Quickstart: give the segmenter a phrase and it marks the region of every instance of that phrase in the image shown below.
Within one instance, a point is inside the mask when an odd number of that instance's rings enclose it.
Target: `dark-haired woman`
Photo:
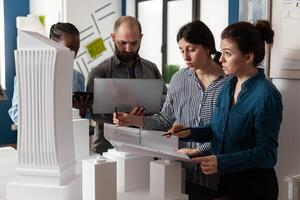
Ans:
[[[212,141],[212,155],[202,157],[194,158],[193,161],[200,164],[203,172],[207,174],[214,174],[221,171],[220,188],[228,195],[230,199],[238,200],[243,199],[255,199],[274,200],[278,198],[278,184],[274,168],[277,158],[278,137],[280,126],[282,119],[282,106],[281,95],[272,83],[266,79],[263,70],[256,68],[265,56],[265,42],[269,44],[273,42],[274,33],[270,25],[267,21],[258,21],[256,25],[246,22],[241,22],[230,25],[222,32],[221,39],[221,44],[222,54],[220,60],[222,62],[223,70],[226,74],[235,75],[225,85],[217,101],[215,111],[210,126],[195,128],[187,131],[183,131],[173,134],[182,137],[188,137],[188,139],[199,141]],[[170,131],[170,133],[183,128],[182,125],[174,125]]]
[[[70,23],[65,23],[59,22],[57,23],[52,25],[50,29],[50,31],[49,38],[61,44],[70,49],[70,50],[75,52],[75,56],[76,56],[80,46],[80,42],[79,33],[78,29],[72,24]],[[73,72],[73,93],[74,91],[78,91],[80,92],[85,91],[85,79],[83,75],[81,73],[74,69]]]
[[[79,36],[79,32],[78,30],[73,24],[69,23],[61,23],[59,22],[51,26],[50,33],[50,39],[62,44],[70,49],[70,50],[75,52],[75,57],[77,53],[79,48],[80,43]],[[17,80],[15,76],[14,81],[14,90],[12,102],[12,106],[8,111],[8,113],[13,122],[16,124],[18,123],[18,99]],[[85,79],[84,77],[81,73],[74,69],[73,72],[73,93],[74,91],[78,91],[80,92],[85,91]],[[81,115],[83,116],[85,115],[86,109],[80,109]]]
[[[228,78],[222,71],[218,58],[215,60],[211,56],[217,54],[213,35],[208,27],[203,22],[196,20],[181,27],[177,35],[177,41],[184,60],[188,66],[174,74],[172,78],[169,86],[165,103],[160,113],[153,116],[139,116],[122,113],[118,113],[118,118],[114,118],[114,124],[121,126],[137,126],[145,129],[160,130],[166,131],[172,127],[173,123],[180,123],[186,126],[198,126],[205,125],[210,123],[212,114],[215,109],[215,103],[220,91],[222,90],[224,83]],[[219,195],[216,191],[218,181],[217,176],[207,176],[197,169],[197,165],[185,163],[186,171],[186,178],[187,180],[186,191],[189,195],[190,199],[211,199]],[[210,152],[210,143],[182,142],[180,145],[181,151],[192,157],[198,155],[203,155]]]

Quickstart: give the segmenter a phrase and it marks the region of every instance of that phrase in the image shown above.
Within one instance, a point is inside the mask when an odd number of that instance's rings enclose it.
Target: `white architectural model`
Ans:
[[[19,94],[19,113],[17,153],[16,181],[7,185],[7,200],[33,200],[37,199],[50,200],[72,200],[81,199],[81,185],[80,178],[75,175],[75,166],[74,143],[72,131],[72,95],[72,70],[74,55],[69,49],[43,36],[36,33],[24,31],[20,31],[19,38],[19,49],[15,51],[15,58],[18,83],[17,87]]]
[[[178,138],[176,137],[166,138],[161,136],[166,132],[154,131],[147,131],[133,128],[121,127],[115,127],[114,125],[104,124],[104,134],[106,139],[107,139],[115,146],[116,150],[110,150],[102,155],[108,158],[117,161],[117,178],[118,200],[130,200],[134,199],[153,200],[187,200],[189,197],[181,192],[182,180],[181,176],[182,172],[181,163],[174,161],[177,160],[189,160],[188,156],[175,152],[178,148]],[[164,159],[153,161],[152,157],[159,157]]]

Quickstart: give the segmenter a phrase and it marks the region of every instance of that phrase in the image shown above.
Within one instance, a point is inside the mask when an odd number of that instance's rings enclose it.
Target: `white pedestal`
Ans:
[[[107,152],[103,153],[103,156],[110,159],[117,161],[117,190],[123,192],[127,192],[133,190],[139,189],[140,188],[144,188],[149,186],[149,181],[150,161],[154,159],[150,157],[141,156],[123,152],[119,152],[114,149],[111,149]]]
[[[0,198],[1,200],[6,199],[6,186],[7,184],[15,179],[15,175],[16,175],[15,171],[16,161],[17,163],[16,155],[16,151],[14,148],[10,147],[2,147],[4,148],[0,148],[0,164],[1,168],[0,173]]]
[[[73,108],[73,129],[74,141],[75,159],[76,163],[75,172],[77,174],[81,174],[82,170],[82,161],[83,159],[87,159],[89,156],[89,120],[87,119],[80,118],[79,114],[79,110]]]
[[[117,200],[117,187],[116,166],[116,162],[102,157],[102,159],[96,158],[88,159],[82,161],[82,172],[83,196],[83,200]]]
[[[141,189],[128,192],[118,192],[118,200],[188,200],[188,196],[185,194],[181,194],[175,197],[165,198],[160,198],[156,196],[149,193],[149,189],[148,188],[145,188]]]
[[[71,182],[65,185],[57,186],[53,185],[31,184],[24,183],[26,184],[24,184],[16,182],[12,182],[7,185],[7,199],[10,200],[45,200],[81,200],[81,178],[80,176],[76,176]]]
[[[149,190],[151,195],[158,197],[158,199],[176,199],[181,200],[188,199],[188,196],[181,193],[181,178],[182,172],[181,167],[181,163],[173,161],[164,160],[162,159],[163,160],[152,161],[150,165],[150,186]]]

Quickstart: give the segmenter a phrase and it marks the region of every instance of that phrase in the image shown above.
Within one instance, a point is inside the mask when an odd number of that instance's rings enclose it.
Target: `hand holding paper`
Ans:
[[[211,156],[197,157],[192,159],[192,162],[199,164],[200,164],[202,170],[204,174],[209,175],[216,174],[218,171],[218,163],[216,155],[209,155]]]
[[[192,149],[187,148],[184,148],[180,149],[176,152],[182,153],[186,155],[190,158],[195,158],[193,157],[201,156],[201,153],[199,149],[198,148]]]

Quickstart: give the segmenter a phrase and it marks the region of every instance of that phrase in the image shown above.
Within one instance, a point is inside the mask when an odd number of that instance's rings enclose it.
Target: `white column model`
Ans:
[[[100,157],[87,159],[82,161],[82,181],[83,189],[82,187],[83,195],[83,200],[117,200],[117,177],[116,162],[99,156]]]
[[[117,190],[120,192],[127,192],[139,189],[142,189],[149,186],[150,167],[150,163],[153,159],[152,157],[148,157],[129,153],[117,151],[114,149],[109,149],[108,152],[103,153],[103,156],[109,159],[113,160],[117,162]]]
[[[15,58],[19,96],[19,118],[18,128],[16,181],[7,185],[7,200],[72,200],[81,199],[81,182],[79,177],[75,175],[75,167],[74,144],[72,125],[72,107],[71,103],[72,79],[72,70],[74,55],[69,49],[39,34],[25,31],[20,31],[19,38],[19,49],[15,51]]]
[[[181,178],[182,172],[181,167],[181,163],[180,163],[176,161],[172,161],[161,159],[162,160],[152,161],[150,167],[150,186],[149,190],[150,194],[156,197],[157,199],[162,200],[188,200],[188,195],[182,193],[181,190]]]
[[[84,118],[81,118],[79,114],[79,110],[74,108],[72,109],[73,121],[73,126],[74,144],[75,154],[76,166],[75,170],[76,174],[81,175],[82,171],[82,160],[88,158],[90,153],[89,150],[90,149],[89,144],[89,120]]]

